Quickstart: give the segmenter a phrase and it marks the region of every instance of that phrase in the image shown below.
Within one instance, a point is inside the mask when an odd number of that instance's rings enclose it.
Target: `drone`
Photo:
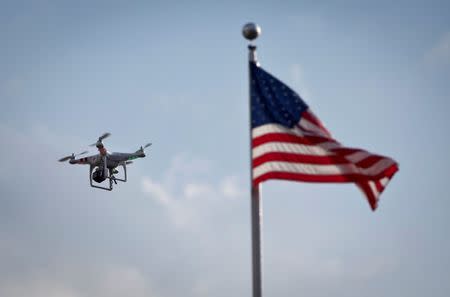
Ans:
[[[91,187],[105,190],[112,191],[113,187],[113,183],[117,185],[117,182],[127,182],[127,165],[134,163],[131,161],[138,158],[142,158],[146,157],[144,149],[150,146],[151,142],[143,146],[134,153],[128,153],[110,152],[104,147],[103,140],[110,136],[110,133],[105,133],[100,136],[96,142],[90,145],[97,147],[99,153],[95,155],[76,159],[76,157],[87,153],[87,151],[77,154],[73,153],[58,160],[60,162],[64,162],[69,161],[70,164],[90,165],[89,173],[90,183]],[[123,176],[119,178],[114,175],[120,172],[116,169],[119,167],[123,167]],[[99,186],[94,184],[93,181],[99,184],[106,180],[109,180],[109,186]]]

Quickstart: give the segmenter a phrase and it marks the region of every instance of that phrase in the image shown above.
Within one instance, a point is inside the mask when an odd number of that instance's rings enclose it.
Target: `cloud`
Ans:
[[[188,199],[192,199],[206,197],[215,197],[216,195],[213,188],[208,184],[198,183],[189,183],[185,185],[184,184],[184,189],[183,193],[185,198]]]
[[[245,192],[240,183],[240,179],[235,175],[230,175],[232,176],[227,176],[222,179],[220,183],[220,190],[223,196],[227,198],[234,199],[243,197],[245,194]]]
[[[142,181],[142,187],[144,192],[149,194],[160,203],[163,205],[169,205],[171,199],[172,199],[165,189],[162,185],[156,182],[155,182],[149,178],[144,178]]]
[[[149,280],[145,278],[141,272],[135,268],[129,267],[116,267],[105,271],[100,281],[98,287],[92,291],[97,291],[92,296],[118,297],[129,296],[137,297],[152,296],[157,296],[151,289],[149,285]]]
[[[141,183],[143,192],[165,208],[173,224],[178,227],[183,228],[196,228],[205,223],[211,213],[216,213],[223,203],[231,199],[236,199],[244,196],[244,190],[239,178],[235,175],[228,175],[211,181],[212,163],[207,160],[196,158],[191,158],[185,154],[179,154],[172,159],[171,165],[163,175],[162,180],[158,181],[148,177],[143,177]]]
[[[306,100],[310,100],[311,98],[311,94],[308,89],[305,80],[304,76],[304,72],[301,66],[301,65],[296,63],[290,66],[291,78],[293,82],[293,87],[295,92],[299,93],[299,94],[302,98]]]
[[[181,180],[179,179],[193,178],[199,175],[203,175],[211,172],[213,166],[211,161],[206,159],[190,156],[185,153],[179,153],[173,157],[170,163],[168,170],[164,173],[164,177],[165,181],[169,183]]]
[[[450,65],[450,32],[447,32],[440,38],[430,50],[426,52],[424,59],[426,64],[433,66],[446,66]]]

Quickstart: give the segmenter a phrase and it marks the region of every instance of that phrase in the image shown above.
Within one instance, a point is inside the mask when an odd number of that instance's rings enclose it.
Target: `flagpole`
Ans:
[[[260,195],[260,185],[253,186],[253,175],[252,162],[253,158],[252,149],[252,115],[251,92],[252,77],[251,76],[251,70],[249,67],[249,119],[250,141],[250,174],[251,196],[251,217],[252,239],[252,273],[253,297],[262,297],[262,249],[261,244],[262,214],[262,201]],[[250,41],[254,40],[260,35],[261,31],[260,27],[253,23],[249,23],[244,26],[242,32],[245,38]],[[256,52],[256,46],[250,44],[248,45],[249,53],[249,62],[257,63]]]

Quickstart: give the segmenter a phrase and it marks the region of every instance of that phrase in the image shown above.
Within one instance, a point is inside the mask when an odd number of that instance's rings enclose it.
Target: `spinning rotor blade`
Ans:
[[[88,146],[95,146],[100,143],[102,143],[102,140],[105,139],[111,135],[111,133],[107,132],[105,133],[99,137],[97,142],[90,145]]]
[[[72,155],[68,156],[62,158],[57,161],[61,162],[64,162],[72,158]]]
[[[108,132],[107,132],[105,133],[101,136],[99,137],[99,141],[101,141],[106,138],[110,136],[112,134]]]
[[[144,151],[144,149],[152,145],[152,143],[147,143],[145,146],[141,146],[139,150],[142,151]]]
[[[83,152],[76,154],[72,153],[71,155],[67,156],[64,157],[58,160],[60,162],[64,162],[68,160],[73,159],[77,156],[82,155],[87,153],[89,151],[83,151]]]

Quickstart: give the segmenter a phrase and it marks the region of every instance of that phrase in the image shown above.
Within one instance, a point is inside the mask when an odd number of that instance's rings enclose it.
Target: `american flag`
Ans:
[[[392,177],[398,170],[398,164],[391,158],[371,153],[361,149],[345,147],[333,138],[330,133],[313,113],[299,95],[254,62],[250,62],[251,96],[252,157],[252,166],[253,186],[270,179],[278,179],[309,182],[328,183],[355,183],[364,193],[372,209],[375,210],[378,204],[379,197]]]

